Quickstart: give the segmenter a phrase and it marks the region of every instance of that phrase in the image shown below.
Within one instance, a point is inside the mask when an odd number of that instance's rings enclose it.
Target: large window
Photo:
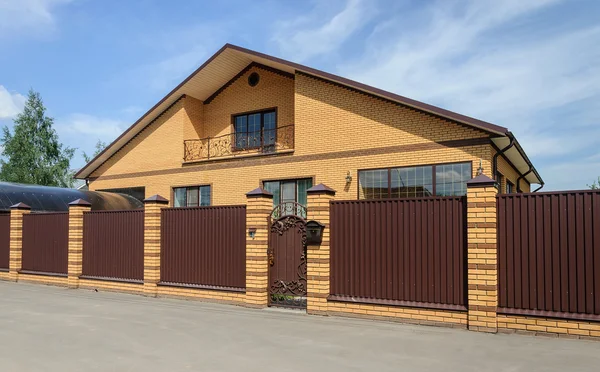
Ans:
[[[274,145],[276,140],[276,113],[273,109],[272,111],[267,111],[247,114],[243,114],[234,116],[235,144],[235,148],[240,150],[245,149],[257,148],[263,146]]]
[[[174,207],[185,207],[206,206],[210,205],[211,194],[210,186],[193,186],[189,187],[179,187],[173,188],[174,203]]]
[[[471,162],[465,163],[445,164],[426,166],[405,167],[359,171],[359,199],[372,199],[399,198],[436,196],[459,196],[466,195],[466,182],[472,178]]]

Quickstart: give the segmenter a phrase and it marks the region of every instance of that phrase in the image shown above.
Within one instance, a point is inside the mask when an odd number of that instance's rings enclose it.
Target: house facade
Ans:
[[[337,190],[336,199],[363,199],[466,195],[466,182],[480,172],[499,181],[500,193],[532,191],[532,184],[543,185],[543,181],[510,131],[506,128],[454,113],[304,66],[228,44],[219,51],[143,116],[99,155],[79,171],[76,177],[87,180],[90,190],[119,191],[141,198],[157,194],[169,199],[170,206],[225,205],[244,204],[248,190],[261,187],[274,194],[273,204],[292,202],[306,205],[306,189],[321,182]]]

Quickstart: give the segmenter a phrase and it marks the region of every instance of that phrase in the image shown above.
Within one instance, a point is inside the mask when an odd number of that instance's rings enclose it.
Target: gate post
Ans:
[[[497,249],[497,231],[496,196],[498,192],[496,181],[482,174],[467,182],[467,256],[468,278],[468,328],[473,331],[497,333],[498,282]]]
[[[307,220],[315,220],[325,225],[322,237],[322,241],[320,245],[311,245],[307,246],[307,313],[318,315],[327,315],[327,299],[330,289],[330,201],[334,199],[335,191],[327,186],[320,184],[307,190],[308,199],[307,212]]]
[[[17,282],[18,278],[18,274],[22,267],[22,255],[23,233],[23,215],[30,213],[31,207],[23,203],[18,203],[10,207],[10,245],[9,268],[9,280]]]
[[[144,200],[144,280],[143,291],[145,295],[153,297],[157,295],[157,285],[160,280],[160,265],[161,243],[161,210],[168,206],[169,201],[165,198],[157,194]]]
[[[250,230],[254,231],[253,236],[247,233],[246,240],[246,297],[245,302],[247,307],[263,308],[268,306],[268,260],[267,256],[269,232],[268,219],[273,207],[273,195],[260,187],[247,193],[246,228]]]
[[[67,284],[69,288],[79,288],[79,278],[82,274],[83,240],[83,213],[91,210],[91,204],[87,201],[82,199],[78,199],[69,203],[69,221],[68,244],[68,271]]]

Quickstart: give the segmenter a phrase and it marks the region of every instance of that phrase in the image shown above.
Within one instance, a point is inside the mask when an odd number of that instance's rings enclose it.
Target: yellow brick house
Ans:
[[[156,194],[165,196],[173,206],[245,204],[245,193],[257,187],[263,187],[274,194],[274,204],[293,201],[306,205],[306,190],[316,184],[323,183],[336,190],[336,199],[393,198],[439,195],[465,195],[465,182],[481,171],[499,182],[501,192],[530,192],[532,183],[543,186],[543,181],[512,133],[506,128],[452,112],[305,66],[233,45],[227,44],[169,93],[104,150],[77,173],[76,178],[88,180],[90,190],[104,190],[128,193],[141,199]]]

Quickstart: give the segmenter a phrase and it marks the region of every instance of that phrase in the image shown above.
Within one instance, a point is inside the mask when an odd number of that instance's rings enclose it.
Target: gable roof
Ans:
[[[86,178],[95,170],[181,97],[187,95],[203,101],[209,98],[224,85],[250,64],[256,63],[292,74],[297,72],[307,74],[413,108],[472,127],[485,131],[496,137],[508,137],[510,133],[507,128],[463,115],[370,86],[365,84],[299,64],[230,44],[225,45],[148,111],[130,127],[93,159],[76,173],[75,178]],[[527,178],[530,183],[543,183],[536,171],[529,173],[535,176]]]

